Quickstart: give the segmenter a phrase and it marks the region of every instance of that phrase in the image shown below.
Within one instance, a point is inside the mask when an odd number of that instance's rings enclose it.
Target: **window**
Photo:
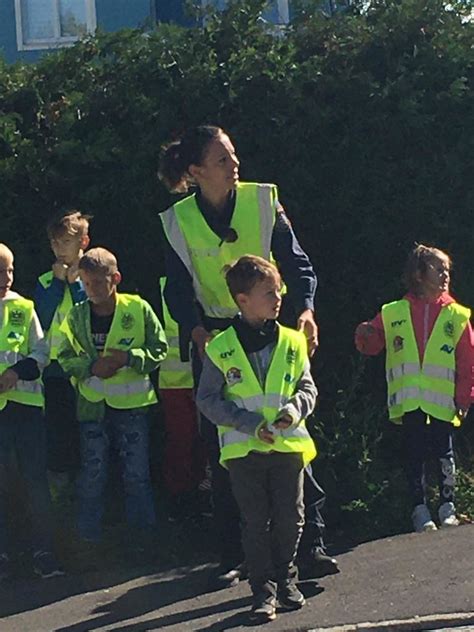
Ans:
[[[18,50],[27,50],[51,48],[70,45],[86,34],[95,30],[96,26],[95,0],[15,0],[17,43]]]
[[[289,0],[270,0],[268,8],[264,11],[263,17],[270,22],[277,24],[287,24],[289,21]],[[203,6],[211,5],[221,9],[225,8],[228,0],[201,0]]]

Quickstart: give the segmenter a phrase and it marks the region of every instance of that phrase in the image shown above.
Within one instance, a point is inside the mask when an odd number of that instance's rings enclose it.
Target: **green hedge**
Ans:
[[[398,279],[406,254],[415,241],[429,241],[449,250],[455,261],[454,289],[461,302],[474,305],[474,278],[471,273],[472,241],[474,126],[474,23],[464,18],[461,4],[446,10],[440,0],[386,0],[327,19],[316,8],[316,2],[305,1],[285,34],[257,20],[263,1],[233,2],[225,13],[208,17],[203,29],[161,25],[151,32],[127,31],[90,38],[71,48],[45,57],[35,65],[0,66],[0,192],[2,203],[1,240],[10,244],[17,256],[17,288],[29,293],[37,275],[51,264],[44,227],[47,218],[61,206],[74,205],[93,214],[92,241],[116,251],[125,277],[124,290],[138,290],[153,300],[157,275],[163,271],[158,213],[172,200],[155,178],[160,144],[188,126],[206,122],[219,123],[231,133],[241,158],[243,179],[278,182],[283,203],[319,274],[318,309],[322,343],[317,368],[322,397],[316,421],[321,437],[320,474],[331,493],[334,521],[353,515],[361,533],[385,533],[408,524],[401,519],[398,461],[383,435],[383,362],[356,359],[351,341],[355,324],[401,293]],[[461,437],[466,477],[473,464],[468,432]],[[474,512],[472,497],[463,491],[464,508]],[[380,505],[386,510],[375,519],[373,509]]]

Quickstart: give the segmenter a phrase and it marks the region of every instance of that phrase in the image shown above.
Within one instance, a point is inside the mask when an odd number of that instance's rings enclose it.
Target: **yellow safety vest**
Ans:
[[[399,424],[404,413],[420,408],[429,416],[452,423],[457,427],[461,423],[458,416],[454,399],[456,367],[455,355],[456,347],[470,318],[470,310],[456,303],[450,304],[442,308],[427,342],[422,363],[421,364],[408,300],[404,299],[382,306],[382,315],[386,345],[386,374],[388,389],[388,406],[390,419]]]
[[[160,283],[163,311],[163,324],[166,337],[169,346],[167,356],[160,365],[159,374],[159,389],[192,389],[194,384],[192,374],[191,361],[185,362],[180,360],[179,337],[179,328],[177,323],[172,317],[168,309],[164,296],[164,289],[167,278],[161,277]]]
[[[84,380],[78,380],[77,387],[81,395],[90,402],[98,402],[104,400],[109,406],[119,409],[127,409],[143,407],[157,402],[156,395],[148,375],[139,374],[133,368],[123,367],[111,378],[103,379],[96,376],[92,376]],[[103,355],[107,355],[107,349],[116,348],[126,351],[143,345],[145,341],[145,325],[142,299],[138,296],[119,293],[117,297],[117,303],[110,330],[107,336],[104,348]],[[63,329],[77,353],[85,353],[69,327],[65,325]]]
[[[33,302],[22,297],[4,301],[4,318],[0,328],[0,374],[21,360],[27,357],[29,352],[29,334],[33,318],[34,308]],[[0,394],[0,411],[6,406],[8,401],[39,407],[43,407],[44,401],[41,379],[31,381],[17,380],[15,388]]]
[[[50,352],[49,356],[51,360],[56,360],[58,355],[58,351],[63,334],[60,328],[62,323],[73,304],[70,290],[67,283],[65,283],[64,294],[61,302],[57,307],[54,314],[49,328],[45,335],[48,341]],[[48,288],[51,284],[53,279],[53,271],[48,271],[39,277],[38,281],[44,288]]]
[[[264,389],[260,384],[250,363],[239,341],[234,328],[230,327],[216,336],[207,346],[206,352],[210,359],[223,374],[226,381],[224,396],[246,410],[260,413],[269,424],[275,421],[279,412],[292,396],[303,372],[307,356],[307,342],[302,333],[279,325],[279,338],[267,373]],[[294,453],[302,453],[305,466],[316,457],[316,448],[303,419],[298,426],[282,430],[275,429],[275,441],[272,445],[265,443],[256,437],[236,430],[232,427],[218,426],[218,432],[220,444],[220,463],[225,466],[226,460],[244,457],[251,451],[264,452],[272,451]]]
[[[276,217],[277,190],[274,184],[239,183],[237,187],[235,207],[231,222],[231,228],[235,230],[237,237],[234,243],[225,242],[211,230],[198,207],[194,194],[177,203],[161,215],[162,222],[167,239],[184,264],[192,278],[196,298],[203,308],[206,315],[215,318],[231,318],[237,313],[238,309],[228,290],[222,268],[245,254],[257,255],[269,260],[271,259],[271,239]]]

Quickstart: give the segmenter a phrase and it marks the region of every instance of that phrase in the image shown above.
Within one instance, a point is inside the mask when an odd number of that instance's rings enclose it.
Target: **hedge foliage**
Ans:
[[[353,528],[380,533],[403,527],[398,468],[400,455],[392,451],[393,438],[382,433],[384,387],[382,361],[357,359],[351,343],[355,324],[401,293],[399,278],[404,259],[414,241],[432,242],[451,253],[455,261],[454,292],[463,304],[474,305],[474,278],[471,265],[474,194],[474,25],[461,4],[451,3],[447,10],[441,0],[378,0],[327,20],[311,0],[302,2],[292,25],[283,33],[258,20],[263,4],[261,0],[233,1],[226,12],[208,16],[202,29],[160,25],[150,31],[129,30],[87,39],[73,47],[47,56],[34,65],[0,66],[0,154],[1,238],[17,252],[17,288],[29,292],[36,277],[51,261],[44,228],[46,220],[60,207],[73,205],[93,214],[92,244],[109,246],[118,255],[125,278],[124,289],[138,290],[153,300],[157,277],[163,270],[158,213],[172,200],[155,178],[160,145],[187,127],[204,122],[218,123],[231,133],[241,158],[241,179],[275,182],[302,243],[312,258],[320,280],[317,303],[322,342],[317,367],[322,396],[316,422],[321,439],[321,473],[332,495],[334,520],[356,514]],[[467,491],[473,459],[468,429],[461,437]],[[472,495],[465,492],[464,508],[474,510]],[[387,510],[375,519],[371,508],[383,506]]]

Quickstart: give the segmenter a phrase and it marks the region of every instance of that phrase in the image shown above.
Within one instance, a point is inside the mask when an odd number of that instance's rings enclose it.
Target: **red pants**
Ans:
[[[163,475],[166,489],[172,496],[195,490],[205,476],[206,456],[205,448],[198,431],[197,412],[192,389],[160,389],[161,402],[163,407],[166,436],[163,463]]]

